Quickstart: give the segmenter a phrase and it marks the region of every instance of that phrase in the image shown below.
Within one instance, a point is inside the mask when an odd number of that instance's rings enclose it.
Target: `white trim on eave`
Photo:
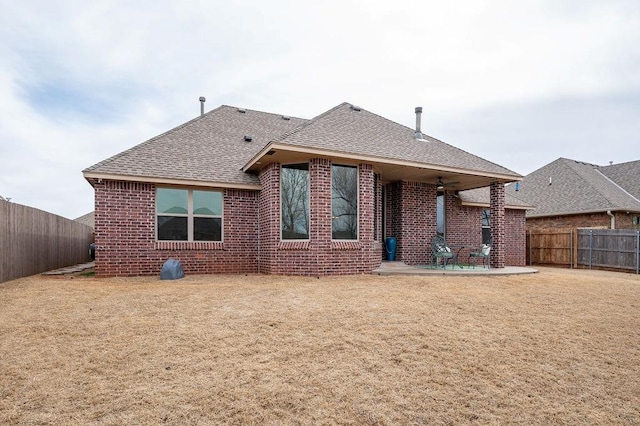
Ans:
[[[461,201],[460,204],[464,206],[479,207],[484,207],[489,208],[490,204],[488,203],[476,202],[465,202]],[[534,208],[533,206],[508,205],[505,205],[505,209],[516,210],[530,210]]]
[[[130,175],[111,174],[105,173],[83,172],[83,176],[88,180],[92,179],[95,180],[108,180],[150,183],[183,186],[205,187],[214,188],[228,188],[252,190],[261,190],[262,188],[260,184],[249,184],[222,182],[204,181],[184,179],[161,178]]]
[[[506,182],[504,183],[520,181],[524,178],[519,175],[515,175],[487,172],[418,162],[412,161],[391,159],[383,157],[379,157],[347,153],[338,151],[304,147],[273,142],[269,142],[266,146],[251,159],[241,170],[245,173],[252,167],[264,156],[271,150],[278,150],[322,156],[334,157],[372,163],[378,163],[410,167],[445,172],[464,174],[475,176],[490,177]]]

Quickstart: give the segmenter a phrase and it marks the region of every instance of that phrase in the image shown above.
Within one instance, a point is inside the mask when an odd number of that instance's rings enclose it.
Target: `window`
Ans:
[[[487,209],[482,211],[481,223],[482,229],[482,244],[491,244],[490,217],[490,210]]]
[[[437,234],[445,237],[445,197],[444,192],[437,192],[437,196],[436,199],[437,203],[436,210],[436,215],[437,223],[436,221],[437,229]]]
[[[338,240],[357,240],[358,236],[358,167],[334,165],[332,167],[332,238]]]
[[[281,237],[283,240],[296,239],[309,239],[309,175],[308,164],[283,165],[281,171]]]
[[[156,195],[157,219],[157,239],[161,241],[171,240],[176,241],[222,241],[222,193],[217,191],[208,191],[164,188],[158,188]]]

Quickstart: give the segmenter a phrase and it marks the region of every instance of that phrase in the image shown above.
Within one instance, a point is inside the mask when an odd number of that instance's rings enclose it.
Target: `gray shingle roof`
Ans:
[[[343,103],[311,120],[296,118],[284,119],[281,115],[242,109],[230,106],[222,106],[171,130],[90,167],[84,170],[85,176],[122,176],[236,185],[259,185],[257,175],[243,172],[242,168],[271,141],[295,147],[312,148],[368,157],[415,162],[430,165],[475,172],[481,175],[504,175],[518,179],[520,175],[510,170],[426,135],[424,142],[414,139],[414,130],[362,109],[355,111],[349,103]],[[251,142],[244,141],[245,135],[253,137]]]
[[[281,115],[242,109],[243,113],[237,107],[221,106],[197,118],[88,168],[84,172],[157,178],[254,185],[259,184],[257,176],[240,171],[243,165],[272,139],[304,123],[307,120],[291,117],[287,121]],[[253,137],[249,143],[243,139],[245,135]]]
[[[507,192],[533,205],[535,209],[527,212],[527,217],[538,217],[595,212],[614,211],[640,211],[640,201],[621,188],[618,184],[604,174],[603,167],[564,158],[560,158],[526,176],[521,183],[516,194],[513,184],[507,188]],[[637,167],[635,173],[635,179],[640,178]],[[621,167],[618,172],[622,171]]]
[[[609,178],[634,197],[640,200],[640,160],[600,167],[599,171]]]
[[[298,127],[278,138],[277,142],[298,146],[323,149],[338,152],[389,159],[409,161],[488,173],[511,175],[519,179],[520,175],[510,170],[424,134],[424,142],[414,139],[415,130],[360,108],[356,111],[349,103],[343,103]]]

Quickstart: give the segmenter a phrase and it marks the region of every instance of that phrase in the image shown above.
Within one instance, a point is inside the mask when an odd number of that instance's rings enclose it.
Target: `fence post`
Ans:
[[[636,231],[636,274],[640,274],[640,231]]]
[[[589,232],[589,269],[592,269],[592,256],[593,234],[593,230],[590,229]]]
[[[533,260],[532,251],[533,243],[532,232],[530,228],[529,235],[529,244],[530,266],[533,265]]]
[[[573,269],[573,229],[571,229],[570,232],[570,269]]]

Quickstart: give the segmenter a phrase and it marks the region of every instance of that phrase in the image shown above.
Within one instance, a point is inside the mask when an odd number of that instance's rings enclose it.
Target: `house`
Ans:
[[[416,108],[416,129],[411,129],[349,103],[343,103],[310,120],[224,105],[82,171],[95,190],[96,272],[97,276],[156,275],[167,258],[179,259],[187,273],[260,273],[322,276],[336,274],[371,273],[384,259],[384,239],[393,235],[397,240],[397,258],[408,264],[424,264],[430,261],[429,241],[438,232],[445,234],[450,245],[480,244],[487,228],[492,238],[491,265],[497,267],[525,264],[525,203],[505,194],[505,184],[521,180],[522,175],[421,133],[421,108]]]
[[[518,186],[517,191],[514,185],[507,187],[507,194],[517,197],[535,207],[526,213],[526,229],[572,228],[640,229],[640,161],[600,166],[565,158],[559,158],[526,176]]]

